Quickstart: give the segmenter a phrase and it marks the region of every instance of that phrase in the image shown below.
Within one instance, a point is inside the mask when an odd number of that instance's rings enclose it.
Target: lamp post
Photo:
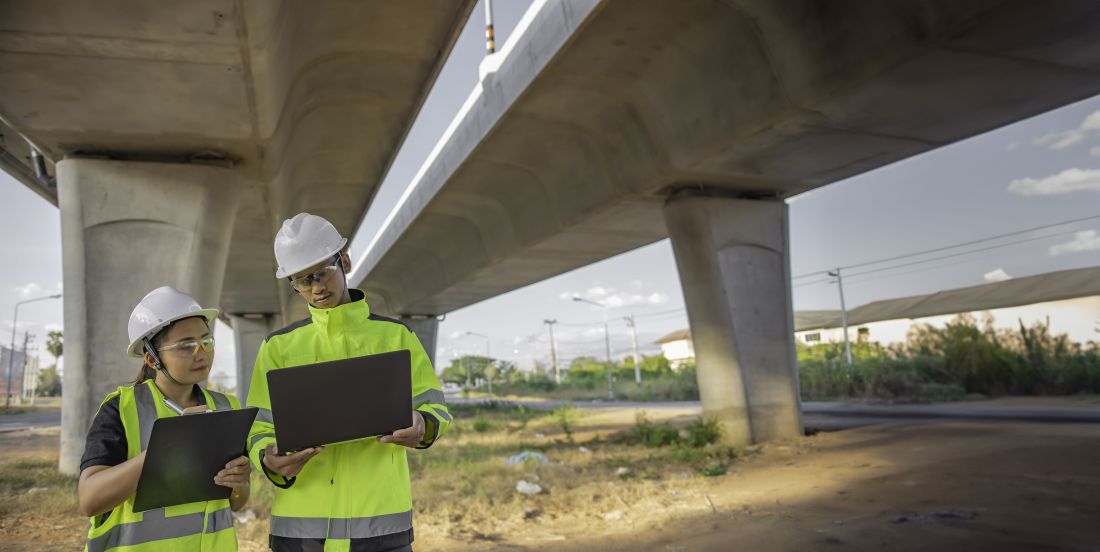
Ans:
[[[612,382],[612,366],[610,346],[607,313],[608,306],[602,303],[574,296],[572,301],[587,303],[601,308],[603,312],[603,322],[605,337],[605,355],[607,370],[607,377],[608,399],[613,401],[614,397]]]
[[[490,340],[489,336],[480,333],[468,331],[463,334],[465,335],[479,337],[485,339],[485,355],[487,359],[487,362],[491,362],[490,345]],[[488,377],[488,373],[486,370],[486,374],[488,381],[489,388],[488,391],[491,395],[492,391],[492,382],[490,377]]]
[[[10,408],[11,400],[11,392],[12,376],[14,356],[14,349],[19,307],[24,304],[50,299],[56,299],[62,297],[61,293],[22,301],[16,303],[14,308],[12,326],[11,347],[9,351],[8,366],[7,389],[5,403],[5,409]]]

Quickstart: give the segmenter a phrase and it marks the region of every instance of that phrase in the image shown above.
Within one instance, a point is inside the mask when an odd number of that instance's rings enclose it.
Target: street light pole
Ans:
[[[577,302],[585,302],[600,307],[603,312],[603,322],[605,337],[605,355],[607,370],[607,378],[608,400],[614,400],[614,395],[612,381],[612,365],[610,345],[607,312],[608,307],[602,303],[575,296],[572,299]]]
[[[492,362],[490,351],[490,340],[489,336],[475,332],[467,331],[464,335],[476,336],[485,339],[485,355],[488,363]],[[489,388],[487,392],[492,393],[492,380],[487,371],[486,372]]]
[[[5,409],[10,408],[11,400],[11,389],[14,354],[14,348],[19,307],[24,304],[50,299],[56,299],[62,297],[62,294],[56,294],[48,296],[42,297],[27,300],[16,303],[14,308],[12,326],[11,345],[8,360],[7,388],[5,404]]]

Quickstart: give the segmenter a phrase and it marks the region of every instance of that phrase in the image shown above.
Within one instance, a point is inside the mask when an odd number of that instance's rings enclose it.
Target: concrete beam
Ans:
[[[76,474],[84,446],[86,432],[103,396],[134,378],[141,362],[127,357],[126,321],[133,307],[149,290],[168,284],[194,296],[202,305],[216,306],[220,297],[233,221],[238,204],[240,184],[237,171],[213,166],[78,159],[66,159],[57,165],[58,173],[64,267],[64,330],[66,338],[66,364],[64,374],[60,468],[63,473]]]
[[[680,274],[695,350],[700,393],[705,415],[716,417],[723,426],[725,442],[735,445],[801,436],[800,404],[793,333],[788,246],[787,205],[777,200],[749,200],[681,194],[666,202],[664,215]]]

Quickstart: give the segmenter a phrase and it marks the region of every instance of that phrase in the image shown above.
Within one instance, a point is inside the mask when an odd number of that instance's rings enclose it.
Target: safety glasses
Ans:
[[[157,349],[158,352],[171,351],[175,354],[181,356],[192,356],[197,353],[200,347],[207,352],[211,352],[214,348],[215,341],[213,336],[207,336],[200,339],[183,341]]]
[[[290,282],[293,288],[300,292],[305,292],[311,289],[314,283],[322,281],[330,276],[339,269],[340,258],[338,256],[333,259],[333,263],[327,266],[321,268],[311,273],[296,279],[292,279]]]

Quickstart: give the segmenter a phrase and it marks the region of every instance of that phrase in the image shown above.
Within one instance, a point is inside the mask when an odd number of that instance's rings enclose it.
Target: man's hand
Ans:
[[[268,445],[265,450],[263,460],[263,464],[272,472],[286,478],[296,477],[308,460],[322,452],[323,447],[316,447],[308,448],[288,456],[281,456],[276,445]]]
[[[379,442],[397,444],[410,448],[414,448],[418,446],[424,438],[425,430],[425,424],[424,419],[420,412],[414,410],[412,414],[412,426],[407,428],[401,429],[396,431],[392,434],[379,437]]]
[[[215,475],[214,480],[215,484],[222,486],[229,487],[235,490],[246,489],[249,487],[249,476],[251,472],[250,464],[247,457],[241,456],[231,461],[221,470]]]

